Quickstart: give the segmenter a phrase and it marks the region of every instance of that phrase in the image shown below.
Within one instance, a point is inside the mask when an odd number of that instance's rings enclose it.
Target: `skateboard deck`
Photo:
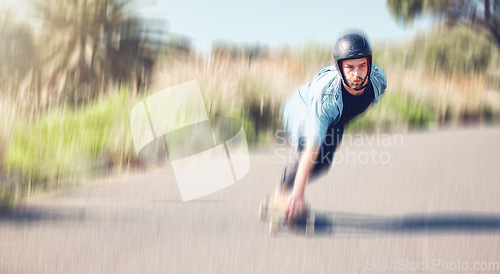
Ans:
[[[310,207],[306,202],[304,205],[304,210],[295,209],[294,216],[291,220],[285,220],[285,209],[282,203],[274,203],[267,198],[261,202],[259,212],[259,217],[262,222],[269,222],[269,234],[272,236],[276,236],[279,231],[293,229],[298,224],[305,225],[305,231],[306,235],[310,236],[314,235],[315,218],[314,213],[310,211]]]

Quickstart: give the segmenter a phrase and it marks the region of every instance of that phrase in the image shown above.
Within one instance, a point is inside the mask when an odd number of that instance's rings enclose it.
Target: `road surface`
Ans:
[[[398,135],[351,135],[344,139],[330,173],[307,188],[306,195],[317,217],[315,237],[308,237],[299,229],[281,232],[274,239],[268,235],[268,226],[258,220],[259,201],[267,195],[280,176],[285,151],[280,147],[251,153],[251,170],[241,181],[221,191],[191,202],[182,203],[171,167],[156,169],[145,173],[124,175],[95,182],[66,193],[32,199],[24,207],[0,217],[0,273],[372,273],[384,273],[403,270],[425,273],[471,273],[476,268],[484,268],[479,273],[500,273],[500,127],[453,129]]]

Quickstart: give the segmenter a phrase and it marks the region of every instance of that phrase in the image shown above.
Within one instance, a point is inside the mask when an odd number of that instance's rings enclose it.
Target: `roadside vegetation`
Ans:
[[[197,78],[210,116],[227,116],[239,118],[243,123],[248,142],[251,147],[265,147],[272,144],[275,132],[280,128],[279,114],[282,102],[296,90],[298,86],[311,80],[323,67],[331,64],[331,45],[312,43],[302,47],[271,49],[257,45],[238,46],[222,43],[214,44],[212,54],[203,57],[191,51],[182,42],[172,46],[165,52],[154,52],[148,48],[122,47],[121,52],[103,40],[108,49],[99,51],[95,43],[100,34],[85,29],[88,39],[68,41],[80,46],[66,49],[62,40],[51,49],[54,54],[46,57],[36,53],[39,47],[34,35],[27,26],[19,24],[4,15],[0,20],[0,33],[13,43],[0,43],[0,53],[5,61],[1,64],[0,87],[0,208],[10,207],[22,199],[41,191],[66,188],[105,174],[144,167],[136,159],[129,124],[129,110],[144,98],[164,88]],[[352,122],[347,130],[353,132],[402,132],[468,124],[498,124],[500,120],[500,48],[488,32],[478,31],[466,26],[439,27],[428,33],[424,33],[409,41],[374,43],[374,64],[384,70],[387,76],[388,87],[380,103],[372,107],[362,116]],[[95,16],[97,29],[115,28],[120,22],[119,9],[109,18]],[[63,24],[53,30],[64,38],[68,31]],[[83,12],[76,7],[64,6],[67,14]],[[84,26],[87,22],[73,22],[75,26]],[[17,43],[31,49],[11,47]],[[46,16],[51,16],[50,7],[46,6]],[[53,18],[54,22],[60,22],[61,18]],[[101,3],[96,0],[85,3]],[[22,52],[34,52],[28,56]]]

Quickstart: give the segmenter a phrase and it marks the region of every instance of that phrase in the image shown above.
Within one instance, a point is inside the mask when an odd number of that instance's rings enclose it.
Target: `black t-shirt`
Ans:
[[[373,87],[371,83],[369,83],[365,90],[362,94],[358,95],[353,95],[348,92],[342,84],[342,91],[343,109],[342,114],[338,123],[339,125],[344,125],[351,120],[366,110],[371,103],[373,102],[374,98],[374,92]]]

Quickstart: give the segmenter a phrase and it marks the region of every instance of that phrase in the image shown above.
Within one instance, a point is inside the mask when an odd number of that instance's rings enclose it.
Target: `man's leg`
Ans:
[[[328,129],[324,140],[319,150],[318,156],[313,170],[310,176],[310,181],[316,179],[321,175],[328,171],[333,161],[334,154],[342,139],[344,128],[344,126],[330,125]],[[288,164],[283,171],[280,186],[277,192],[290,192],[293,188],[296,174],[302,150],[304,149],[304,140],[300,140],[299,143],[297,155],[292,163]]]
[[[316,163],[312,172],[310,176],[310,180],[313,180],[317,178],[321,175],[326,174],[330,168],[333,162],[335,152],[340,144],[343,136],[344,130],[343,126],[330,125],[327,131],[324,142],[320,148],[317,159],[317,163]]]

